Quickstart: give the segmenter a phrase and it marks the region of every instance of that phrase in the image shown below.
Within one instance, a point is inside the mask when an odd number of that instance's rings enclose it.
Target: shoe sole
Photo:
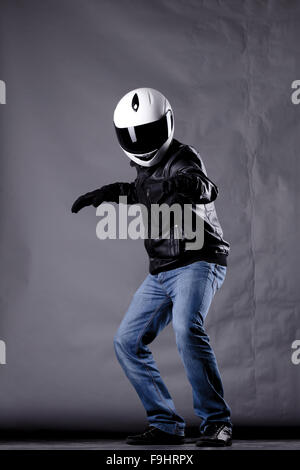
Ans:
[[[162,445],[160,446],[167,445],[181,445],[185,443],[184,441],[175,442],[173,441],[166,441],[162,443],[161,441],[157,442],[154,441],[150,442],[145,442],[130,440],[126,440],[126,443],[129,445]]]
[[[196,446],[199,447],[223,447],[230,446],[232,445],[232,441],[225,442],[221,442],[203,441],[199,441],[201,442],[196,442]]]

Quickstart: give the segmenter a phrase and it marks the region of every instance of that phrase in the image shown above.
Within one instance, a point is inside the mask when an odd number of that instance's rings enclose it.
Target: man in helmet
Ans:
[[[84,207],[91,205],[96,207],[103,202],[119,202],[119,196],[126,196],[129,204],[143,203],[150,211],[152,204],[192,204],[194,217],[200,217],[204,223],[204,242],[201,249],[187,249],[187,240],[182,229],[179,237],[175,235],[175,226],[170,226],[170,238],[145,238],[145,247],[150,258],[149,274],[137,290],[114,338],[116,355],[128,378],[136,390],[147,413],[148,426],[144,433],[127,437],[127,444],[179,444],[184,441],[185,420],[178,414],[168,390],[161,377],[148,345],[153,341],[160,331],[172,321],[178,350],[192,388],[195,414],[201,418],[200,436],[196,443],[199,447],[204,445],[223,446],[231,444],[231,428],[230,410],[224,399],[222,383],[215,356],[204,327],[204,321],[215,293],[221,286],[225,278],[229,245],[223,238],[223,233],[216,214],[214,203],[218,193],[217,187],[207,176],[201,157],[195,149],[174,139],[174,119],[172,109],[167,99],[159,92],[150,88],[140,88],[129,92],[119,102],[114,113],[114,124],[120,146],[138,172],[135,181],[131,183],[120,182],[108,185],[79,197],[72,206],[72,212],[76,213]]]

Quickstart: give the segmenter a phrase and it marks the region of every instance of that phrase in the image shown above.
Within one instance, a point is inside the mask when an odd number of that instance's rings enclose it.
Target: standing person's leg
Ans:
[[[133,297],[132,301],[121,323],[114,340],[116,355],[128,378],[138,394],[145,408],[149,425],[154,426],[162,431],[180,436],[184,435],[185,424],[183,418],[177,414],[173,401],[161,377],[150,350],[146,345],[152,342],[161,330],[172,320],[172,301],[162,288],[156,276],[148,275]]]
[[[222,383],[215,356],[204,328],[204,321],[216,290],[222,286],[226,272],[226,268],[217,264],[201,261],[176,269],[169,273],[164,273],[164,284],[168,286],[168,292],[173,302],[173,325],[175,333],[177,346],[193,391],[194,408],[195,414],[202,418],[200,429],[202,432],[209,423],[225,423],[231,425],[230,410],[224,399]]]

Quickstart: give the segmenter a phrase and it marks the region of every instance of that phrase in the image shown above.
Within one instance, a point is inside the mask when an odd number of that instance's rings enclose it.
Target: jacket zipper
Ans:
[[[173,243],[174,251],[173,256],[175,256],[179,254],[179,250],[180,234],[179,228],[177,224],[174,225],[173,234]]]

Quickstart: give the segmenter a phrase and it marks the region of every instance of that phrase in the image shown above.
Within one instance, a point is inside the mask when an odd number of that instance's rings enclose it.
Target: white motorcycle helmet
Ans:
[[[174,130],[174,121],[173,112],[169,102],[159,91],[149,88],[139,88],[129,92],[120,100],[115,109],[113,119],[119,143],[124,152],[131,160],[140,165],[146,167],[152,166],[160,161],[169,147],[173,138]]]

